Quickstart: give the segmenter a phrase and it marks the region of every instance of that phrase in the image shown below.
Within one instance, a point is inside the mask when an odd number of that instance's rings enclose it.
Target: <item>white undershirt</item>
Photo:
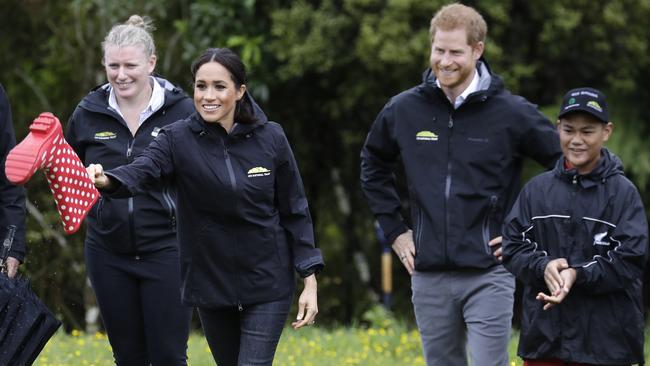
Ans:
[[[165,97],[163,88],[159,84],[153,77],[149,77],[153,86],[152,93],[148,104],[146,108],[140,113],[139,118],[139,126],[148,118],[162,107],[164,103],[164,97]],[[114,88],[111,87],[108,102],[110,107],[114,110],[125,120],[124,116],[121,111],[117,102],[115,93]]]
[[[475,68],[474,75],[472,80],[468,86],[460,95],[456,97],[455,101],[452,101],[447,95],[447,97],[454,106],[455,109],[459,108],[469,95],[477,90],[479,81],[478,71]],[[438,79],[436,79],[436,83],[438,87],[442,88]]]

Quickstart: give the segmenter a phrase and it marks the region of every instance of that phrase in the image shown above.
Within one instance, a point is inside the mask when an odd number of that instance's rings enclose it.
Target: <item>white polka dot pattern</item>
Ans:
[[[62,136],[55,140],[53,148],[49,152],[50,156],[45,164],[45,155],[43,158],[44,164],[43,168],[62,220],[65,232],[69,234],[76,232],[80,226],[88,212],[99,197],[99,193],[90,179],[85,168],[76,154]]]

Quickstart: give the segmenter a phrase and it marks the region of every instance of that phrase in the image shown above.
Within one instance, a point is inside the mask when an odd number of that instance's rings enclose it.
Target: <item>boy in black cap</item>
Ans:
[[[503,264],[524,284],[522,322],[518,353],[527,366],[575,365],[629,365],[643,362],[644,327],[642,293],[642,276],[648,248],[648,232],[645,211],[637,189],[623,174],[621,161],[602,146],[612,134],[613,124],[609,121],[605,96],[599,91],[590,87],[570,90],[564,97],[557,124],[563,156],[553,170],[534,177],[523,189],[506,220],[503,236]]]

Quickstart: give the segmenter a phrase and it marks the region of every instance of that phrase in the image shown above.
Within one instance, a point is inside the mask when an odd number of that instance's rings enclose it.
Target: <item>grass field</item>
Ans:
[[[304,329],[297,332],[287,328],[282,336],[276,355],[274,366],[320,366],[343,365],[392,366],[425,365],[421,352],[418,333],[403,326],[393,324],[389,327],[353,328],[339,328],[332,330],[313,328]],[[106,336],[100,333],[92,335],[74,331],[70,334],[58,332],[49,342],[35,363],[38,366],[96,366],[113,365],[111,349]],[[202,334],[197,332],[190,336],[188,353],[190,366],[200,366],[215,365]],[[510,344],[511,366],[520,366],[524,364],[515,356],[517,335],[515,334]]]

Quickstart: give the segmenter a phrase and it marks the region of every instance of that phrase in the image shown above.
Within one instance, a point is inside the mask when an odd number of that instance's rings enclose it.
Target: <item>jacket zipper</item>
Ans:
[[[176,209],[174,201],[171,197],[168,187],[165,187],[162,192],[163,199],[164,199],[168,207],[169,214],[170,218],[170,225],[173,230],[176,226],[176,220],[175,213]]]
[[[496,195],[491,195],[488,210],[484,218],[483,223],[482,231],[485,248],[487,253],[489,254],[491,253],[491,249],[489,245],[490,237],[490,229],[489,224],[492,217],[496,210],[496,205],[498,198]]]
[[[224,157],[226,164],[230,180],[231,186],[234,192],[236,189],[236,180],[233,167],[229,155],[228,148],[226,142],[226,138],[220,137],[223,145]],[[239,258],[239,254],[237,250],[238,245],[235,245],[235,262],[238,269],[240,267]],[[243,311],[243,307],[241,303],[240,297],[238,292],[237,297],[237,307],[239,312]],[[240,288],[240,274],[238,271],[236,274],[237,288]]]
[[[452,179],[451,175],[452,169],[452,149],[451,145],[452,143],[453,127],[454,123],[453,121],[453,117],[450,113],[448,125],[449,131],[448,144],[447,169],[447,173],[445,181],[445,238],[443,248],[443,260],[446,264],[447,260],[448,232],[449,232],[448,227],[450,222],[449,211],[449,203]]]
[[[129,228],[131,247],[134,253],[136,251],[135,229],[134,214],[134,198],[129,196],[128,201],[128,214]],[[129,163],[133,160],[131,158],[132,154],[133,146],[135,142],[135,138],[132,138],[127,147],[126,153],[127,163]],[[138,259],[137,256],[136,254],[136,259]]]
[[[236,181],[234,172],[231,161],[230,159],[228,150],[225,139],[222,138],[222,140],[224,151],[224,157],[228,171],[229,176],[232,190],[236,190]]]

